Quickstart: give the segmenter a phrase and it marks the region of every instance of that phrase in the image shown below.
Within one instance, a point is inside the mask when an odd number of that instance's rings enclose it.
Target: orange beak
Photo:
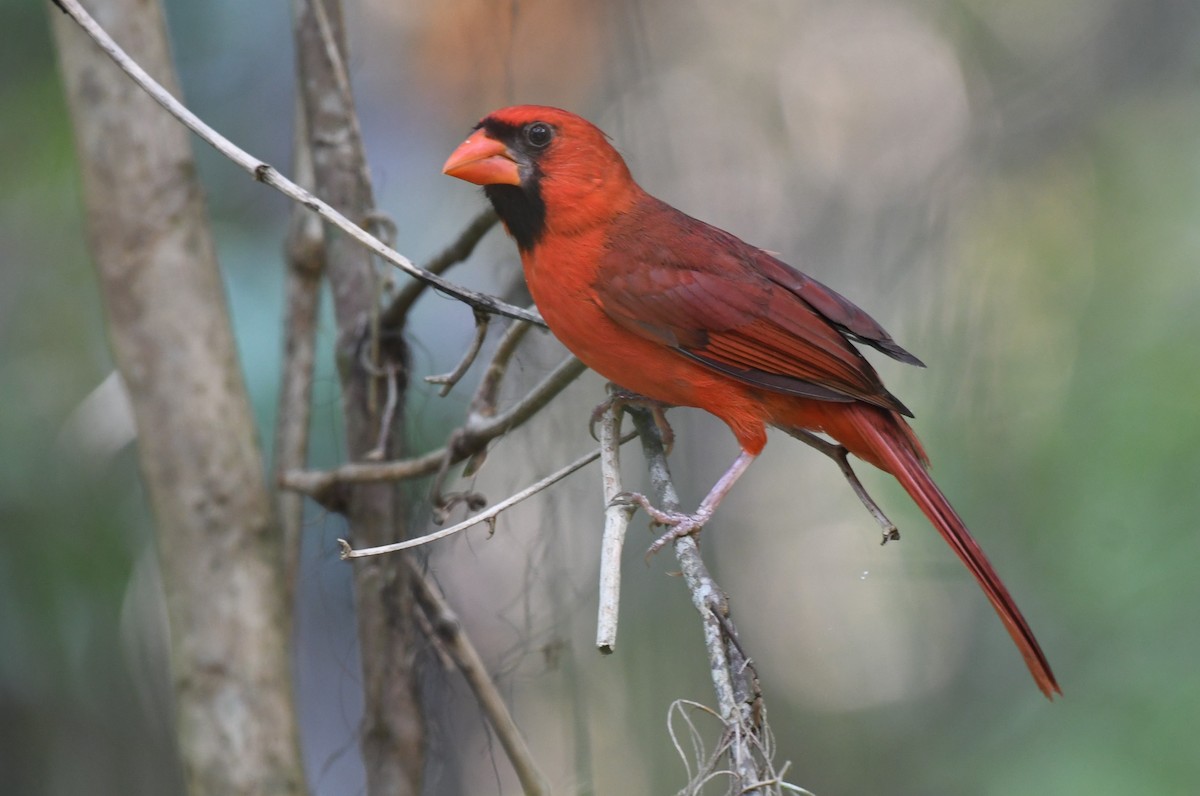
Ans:
[[[521,181],[518,164],[503,143],[491,138],[481,129],[471,134],[450,156],[443,167],[443,173],[478,185],[502,184],[519,185]]]

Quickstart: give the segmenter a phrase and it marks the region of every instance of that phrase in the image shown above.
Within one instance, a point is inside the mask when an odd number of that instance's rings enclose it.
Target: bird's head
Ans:
[[[443,173],[482,186],[521,250],[532,249],[549,227],[567,234],[605,219],[608,213],[623,212],[638,189],[623,160],[600,129],[575,114],[553,107],[524,105],[505,108],[489,114],[477,124],[472,134],[453,152],[443,167]]]

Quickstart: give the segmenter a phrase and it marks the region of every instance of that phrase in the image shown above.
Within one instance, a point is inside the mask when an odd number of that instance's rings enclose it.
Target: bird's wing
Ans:
[[[853,338],[894,354],[885,345],[904,355],[896,357],[915,362],[867,314],[831,290],[734,237],[684,216],[702,229],[689,228],[660,240],[644,235],[625,238],[620,246],[610,248],[593,289],[605,313],[620,326],[740,381],[775,392],[823,400],[844,402],[861,400],[910,415],[906,407],[886,390],[874,369],[850,342]],[[770,261],[765,270],[754,259],[760,256]]]
[[[888,333],[868,314],[847,299],[825,285],[760,250],[754,256],[754,268],[764,277],[794,294],[845,334],[854,340],[870,346],[901,362],[924,367],[924,363],[896,343]]]

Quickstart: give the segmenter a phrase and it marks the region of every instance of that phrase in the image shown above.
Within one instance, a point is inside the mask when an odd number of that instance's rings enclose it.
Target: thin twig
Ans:
[[[364,459],[371,461],[380,461],[386,458],[390,434],[392,428],[399,399],[400,388],[399,383],[400,376],[398,364],[388,361],[381,371],[386,383],[386,395],[385,404],[380,420],[378,437],[375,447],[364,455]]]
[[[461,671],[502,745],[526,794],[550,794],[549,782],[539,769],[526,741],[494,683],[480,655],[463,628],[457,616],[435,584],[410,559],[406,559],[409,565],[415,596],[442,650],[449,654]]]
[[[620,473],[618,440],[623,409],[611,403],[604,411],[599,424],[599,433],[603,495],[605,503],[605,523],[602,537],[599,579],[599,599],[596,644],[602,653],[609,654],[615,649],[619,612],[621,554],[628,525],[636,508],[630,504],[613,502],[623,490]]]
[[[427,476],[437,471],[450,451],[446,446],[412,458],[387,462],[353,462],[342,465],[332,470],[292,470],[279,475],[279,487],[308,495],[324,505],[328,502],[327,493],[338,484],[368,483],[383,481],[399,481]]]
[[[158,83],[123,50],[76,0],[55,0],[56,4],[84,30],[118,66],[157,102],[198,136],[257,180],[277,190],[313,211],[376,254],[410,275],[473,307],[492,313],[546,326],[538,313],[508,304],[495,297],[466,289],[419,268],[409,260],[351,221],[321,199],[285,177],[271,165],[254,157],[234,144],[199,118]]]
[[[721,717],[706,705],[686,699],[677,699],[668,706],[667,725],[668,734],[679,758],[685,768],[685,773],[690,784],[699,775],[693,775],[691,768],[692,760],[699,761],[708,758],[703,736],[688,712],[689,708],[709,715],[720,721]],[[690,752],[684,749],[675,727],[677,716],[686,726],[691,747]]]
[[[502,337],[477,387],[469,408],[467,425],[483,423],[497,414],[497,403],[500,385],[507,370],[513,355],[529,330],[533,328],[530,324],[520,321],[512,321]],[[462,473],[463,477],[469,477],[477,472],[483,465],[486,460],[487,446],[478,446],[477,450],[470,455]],[[441,488],[439,483],[433,494],[438,494]]]
[[[483,416],[494,416],[499,388],[514,353],[531,327],[527,322],[513,321],[500,339],[492,358],[479,383],[471,404],[471,412]]]
[[[374,547],[357,549],[352,548],[348,541],[339,538],[342,559],[366,557],[399,551],[427,544],[456,534],[484,522],[494,525],[495,518],[505,510],[542,491],[601,457],[597,449],[500,502],[456,525],[419,537],[396,543]],[[637,435],[631,432],[620,440],[622,444]]]
[[[470,477],[477,472],[487,460],[487,444],[474,431],[481,425],[485,425],[497,414],[496,403],[500,385],[509,363],[519,344],[531,325],[520,321],[513,321],[499,343],[471,401],[464,425],[452,433],[447,446],[451,453],[443,461],[436,474],[430,489],[435,524],[442,524],[456,505],[464,502],[472,512],[487,505],[487,498],[480,494],[470,491],[447,493],[444,488],[452,466],[466,457],[461,476]]]
[[[442,512],[449,506],[442,494],[449,467],[460,460],[469,459],[463,474],[469,476],[477,472],[486,459],[487,443],[524,423],[587,368],[573,356],[567,358],[528,393],[526,397],[498,415],[487,414],[495,408],[490,406],[479,409],[481,398],[479,392],[464,425],[453,433],[448,446],[450,453],[439,469],[432,491],[435,508]],[[475,496],[469,494],[462,496],[469,501]]]
[[[475,315],[475,333],[471,343],[456,367],[448,373],[424,377],[427,383],[443,385],[438,397],[445,397],[462,378],[466,373],[475,360],[484,343],[489,325],[490,315],[476,310]]]
[[[576,357],[570,356],[565,359],[552,371],[530,390],[524,398],[494,417],[479,417],[477,421],[467,424],[472,436],[490,439],[500,435],[524,423],[567,386],[588,369]]]
[[[458,238],[445,249],[424,265],[424,271],[430,274],[439,276],[454,265],[466,260],[470,256],[481,239],[497,223],[498,218],[493,210],[488,207],[471,220]],[[402,325],[404,320],[412,306],[428,287],[428,282],[414,281],[407,284],[400,290],[381,316],[381,325],[385,328]]]
[[[756,760],[752,740],[762,729],[754,724],[751,706],[739,700],[738,695],[742,688],[735,685],[735,679],[745,676],[733,664],[725,632],[718,615],[729,616],[728,604],[724,594],[708,571],[700,554],[697,539],[692,536],[684,536],[674,540],[674,549],[694,605],[701,618],[710,667],[710,673],[717,699],[717,709],[727,729],[729,745],[727,751],[739,793],[743,784],[763,779]],[[659,432],[651,413],[644,410],[630,412],[640,436],[658,506],[669,511],[679,511],[679,500],[670,473]]]
[[[575,357],[568,357],[525,396],[503,413],[491,418],[471,418],[466,425],[452,436],[451,443],[444,447],[412,459],[381,463],[351,462],[328,471],[295,470],[284,473],[278,478],[281,487],[301,492],[327,505],[329,491],[338,484],[404,480],[430,475],[437,472],[447,460],[452,464],[460,462],[484,449],[489,442],[526,422],[586,369]]]

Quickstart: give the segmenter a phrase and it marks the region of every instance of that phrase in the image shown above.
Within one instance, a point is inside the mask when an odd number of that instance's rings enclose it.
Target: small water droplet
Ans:
[[[869,572],[868,570],[864,570],[860,575],[860,580],[864,581],[868,578]]]

